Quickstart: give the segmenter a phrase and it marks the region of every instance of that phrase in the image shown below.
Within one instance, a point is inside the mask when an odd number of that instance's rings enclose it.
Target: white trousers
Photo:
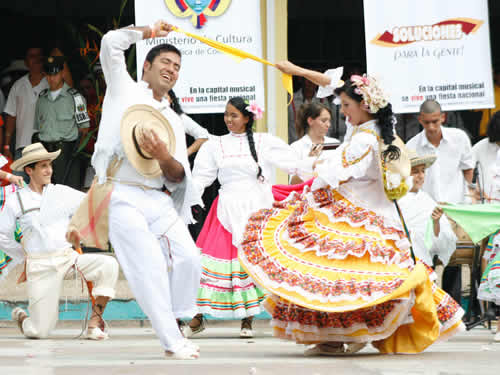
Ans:
[[[153,190],[144,190],[138,187],[123,185],[115,182],[109,209],[109,237],[119,262],[139,305],[150,321],[165,350],[176,352],[183,344],[184,339],[177,325],[176,318],[191,318],[197,313],[196,300],[201,274],[200,251],[196,246],[186,226],[177,214],[171,198],[164,193]]]
[[[88,281],[92,281],[94,285],[92,294],[95,298],[100,296],[114,298],[115,286],[118,278],[119,268],[117,261],[113,257],[100,254],[85,254],[81,255],[71,249],[61,251],[36,255],[28,255],[26,267],[27,279],[27,287],[29,303],[29,317],[24,320],[22,327],[25,336],[29,338],[46,338],[55,327],[58,319],[60,293],[64,277],[73,277],[75,272],[74,264]]]

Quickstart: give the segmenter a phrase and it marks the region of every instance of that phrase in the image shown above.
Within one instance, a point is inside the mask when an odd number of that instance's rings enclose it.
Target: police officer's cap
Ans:
[[[50,56],[45,59],[44,66],[45,72],[49,75],[53,75],[58,73],[63,70],[65,61],[63,56]]]

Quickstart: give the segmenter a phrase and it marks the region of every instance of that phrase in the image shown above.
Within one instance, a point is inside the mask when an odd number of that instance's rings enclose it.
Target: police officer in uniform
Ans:
[[[45,61],[46,78],[50,88],[41,92],[36,104],[34,129],[38,132],[39,139],[49,152],[61,149],[60,157],[53,161],[53,174],[52,181],[56,184],[65,184],[76,189],[81,189],[81,163],[78,157],[74,155],[77,149],[80,136],[84,136],[88,131],[89,125],[89,118],[84,97],[76,90],[65,83],[63,78],[64,56],[49,56]]]

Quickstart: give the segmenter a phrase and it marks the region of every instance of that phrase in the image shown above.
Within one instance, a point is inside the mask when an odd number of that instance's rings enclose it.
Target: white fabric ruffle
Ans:
[[[330,96],[334,94],[334,90],[337,88],[343,74],[343,67],[339,67],[334,69],[330,69],[324,72],[330,79],[330,84],[326,86],[319,86],[316,96],[321,99]]]

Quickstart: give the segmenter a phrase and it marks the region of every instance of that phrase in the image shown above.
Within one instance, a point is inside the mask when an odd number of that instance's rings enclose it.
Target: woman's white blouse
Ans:
[[[200,193],[217,178],[221,185],[219,192],[218,210],[217,215],[219,220],[226,230],[232,233],[235,246],[240,243],[249,215],[262,208],[271,208],[273,201],[272,188],[269,180],[273,172],[273,167],[278,167],[290,174],[302,174],[311,171],[314,158],[299,159],[293,149],[281,139],[265,133],[254,133],[254,140],[259,164],[262,169],[263,181],[257,179],[258,166],[251,154],[246,133],[240,134],[230,134],[222,136],[212,136],[199,150],[194,163],[193,174],[194,182]]]
[[[297,155],[298,159],[304,159],[308,158],[312,147],[313,147],[313,143],[309,135],[307,134],[301,138],[290,145]],[[328,155],[334,150],[323,150],[318,159],[318,160],[322,160],[328,158]],[[324,139],[324,143],[340,143],[340,141],[335,138],[331,137],[326,137],[325,135]]]

